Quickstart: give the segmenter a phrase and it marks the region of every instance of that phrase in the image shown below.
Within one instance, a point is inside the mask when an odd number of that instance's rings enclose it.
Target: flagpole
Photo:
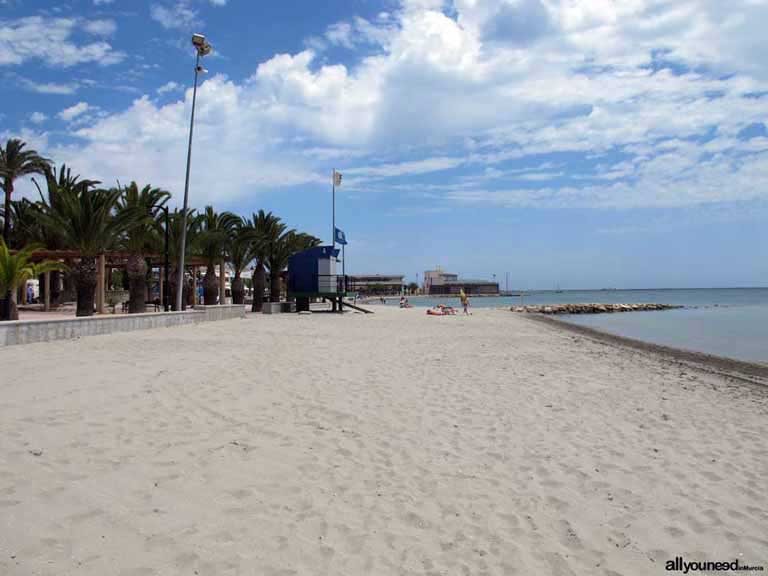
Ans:
[[[335,215],[335,192],[336,172],[334,167],[332,174],[332,191],[333,189],[332,196],[332,240],[333,244],[332,245],[333,249],[335,249]]]

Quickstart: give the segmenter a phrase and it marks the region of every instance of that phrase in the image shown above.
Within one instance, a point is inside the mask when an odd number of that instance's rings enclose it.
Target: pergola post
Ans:
[[[161,305],[165,311],[164,305],[165,303],[165,295],[164,272],[164,267],[160,266],[158,270],[159,270],[159,296]]]
[[[226,287],[225,266],[225,262],[223,259],[220,264],[219,290],[219,305],[225,305],[226,303],[225,295]]]
[[[51,276],[51,271],[44,272],[44,311],[50,311],[50,292],[51,284],[50,280]]]
[[[106,259],[104,254],[100,254],[97,258],[97,276],[96,299],[96,312],[99,314],[103,314],[105,310],[105,269]]]
[[[193,306],[197,306],[197,266],[192,266],[192,298]]]

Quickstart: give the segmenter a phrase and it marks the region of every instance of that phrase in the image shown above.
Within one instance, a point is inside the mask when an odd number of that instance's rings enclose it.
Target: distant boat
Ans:
[[[563,290],[561,289],[559,284],[557,284],[555,291],[555,293],[563,293]]]

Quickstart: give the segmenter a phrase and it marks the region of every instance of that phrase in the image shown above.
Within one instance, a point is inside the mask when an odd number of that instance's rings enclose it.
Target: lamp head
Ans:
[[[200,34],[193,34],[192,39],[192,43],[195,48],[200,56],[206,56],[212,52],[212,46],[209,44],[204,35]]]

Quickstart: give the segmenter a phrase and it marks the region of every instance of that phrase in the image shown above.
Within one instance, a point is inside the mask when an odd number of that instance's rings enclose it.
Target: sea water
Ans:
[[[560,319],[619,335],[659,344],[743,360],[768,364],[768,288],[737,288],[731,289],[600,290],[590,291],[537,292],[513,297],[471,297],[471,305],[476,308],[577,303],[655,303],[685,306],[677,310],[620,313],[589,315],[563,315]],[[409,301],[416,306],[433,306],[439,303],[461,307],[458,298],[413,298]]]

